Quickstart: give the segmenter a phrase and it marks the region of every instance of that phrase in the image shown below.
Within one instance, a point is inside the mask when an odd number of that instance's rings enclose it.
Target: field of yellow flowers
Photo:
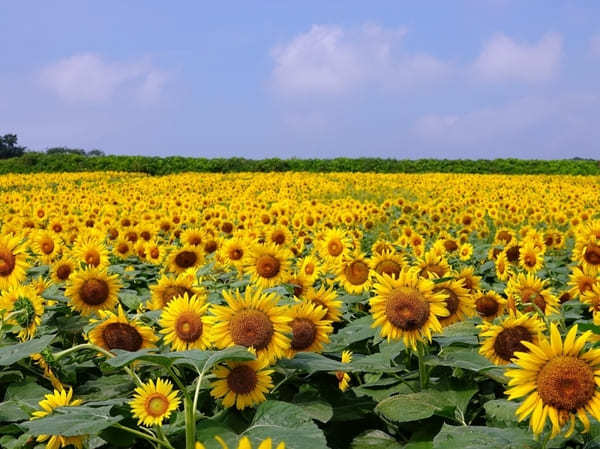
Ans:
[[[600,448],[600,178],[575,176],[328,173],[177,174],[156,178],[128,172],[0,175],[0,448],[335,449],[391,449]]]

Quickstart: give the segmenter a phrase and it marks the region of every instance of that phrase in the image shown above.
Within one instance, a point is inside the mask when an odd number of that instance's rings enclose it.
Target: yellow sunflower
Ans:
[[[74,271],[76,271],[76,265],[74,260],[69,257],[62,256],[64,257],[57,260],[52,264],[51,269],[51,278],[54,283],[59,283],[66,282]]]
[[[324,260],[330,263],[341,260],[344,255],[346,254],[350,247],[350,240],[347,236],[346,233],[339,229],[329,229],[317,243],[319,254]]]
[[[41,231],[33,235],[33,241],[31,245],[33,252],[37,254],[43,263],[48,264],[52,262],[57,256],[61,247],[60,239],[49,231]]]
[[[448,280],[441,283],[437,283],[433,289],[436,293],[440,292],[446,294],[445,304],[450,315],[438,318],[443,327],[447,326],[475,315],[475,304],[472,296],[463,286],[462,280]]]
[[[343,257],[338,269],[336,280],[341,284],[348,293],[353,294],[359,294],[369,289],[371,285],[371,280],[369,262],[362,252],[358,250],[356,250]]]
[[[218,348],[224,348],[235,345],[251,348],[256,351],[257,358],[272,362],[286,355],[290,344],[290,339],[285,335],[292,332],[289,324],[291,320],[286,307],[278,306],[278,296],[273,293],[264,293],[258,289],[247,288],[243,295],[237,290],[232,293],[223,290],[222,294],[226,301],[227,305],[216,305],[211,308],[212,312],[216,318],[216,322],[213,328],[213,339]]]
[[[516,352],[529,352],[528,348],[521,342],[526,341],[538,346],[540,335],[545,329],[545,325],[537,315],[521,314],[517,312],[516,316],[511,314],[505,318],[498,324],[493,324],[490,322],[485,322],[479,326],[481,330],[480,334],[481,344],[479,352],[495,364],[498,365],[505,365],[511,362]]]
[[[431,280],[420,277],[416,269],[404,269],[397,279],[384,275],[376,275],[376,282],[374,286],[376,296],[370,299],[371,312],[374,319],[373,327],[379,327],[382,337],[387,337],[388,341],[402,339],[405,345],[416,350],[417,342],[425,340],[431,341],[432,333],[441,332],[442,327],[438,319],[449,314],[445,304],[446,294],[439,292],[434,292],[434,284]]]
[[[473,265],[468,267],[464,267],[457,275],[457,279],[462,280],[463,282],[463,286],[472,294],[476,293],[479,289],[479,285],[480,283],[481,277],[474,274],[474,269]]]
[[[109,252],[105,245],[101,242],[91,237],[87,237],[79,240],[74,245],[72,253],[74,259],[79,263],[83,263],[93,268],[103,269],[109,266]]]
[[[107,310],[99,310],[98,313],[101,319],[93,319],[89,322],[96,325],[88,334],[88,338],[90,342],[109,351],[116,349],[124,350],[134,352],[144,348],[148,348],[155,347],[155,343],[157,338],[151,327],[144,325],[138,321],[129,319],[119,304],[117,314]]]
[[[292,319],[290,326],[292,330],[292,337],[288,357],[291,358],[298,352],[314,352],[318,353],[322,351],[323,345],[329,342],[329,335],[334,331],[330,321],[324,319],[327,313],[327,310],[310,302],[302,301],[291,307],[289,314]]]
[[[118,301],[118,292],[121,286],[117,274],[110,275],[105,271],[101,269],[91,267],[74,273],[69,278],[66,289],[65,294],[71,301],[71,307],[77,311],[84,315],[89,315],[100,310],[113,310]]]
[[[556,324],[552,323],[550,327],[550,340],[542,337],[538,345],[525,341],[521,342],[530,352],[517,352],[514,361],[518,368],[505,371],[505,375],[510,378],[509,388],[506,392],[510,401],[527,396],[516,412],[520,422],[530,416],[530,426],[535,434],[539,435],[544,429],[548,418],[552,426],[551,438],[557,436],[565,425],[569,424],[565,435],[566,439],[574,432],[576,416],[584,427],[584,432],[588,431],[590,426],[588,414],[600,420],[600,391],[597,386],[600,382],[600,349],[583,350],[591,335],[590,330],[577,338],[577,324],[571,328],[563,341]]]
[[[521,248],[519,258],[519,265],[523,268],[530,273],[534,273],[538,271],[543,267],[544,261],[543,252],[536,247],[533,242],[529,242],[524,244]]]
[[[134,397],[129,403],[134,417],[138,419],[138,425],[143,425],[149,427],[156,425],[161,425],[164,420],[169,418],[172,412],[178,408],[180,401],[177,391],[173,391],[173,387],[169,380],[163,380],[159,378],[155,382],[151,380],[135,389]]]
[[[222,398],[222,405],[227,408],[234,406],[239,410],[256,405],[266,400],[265,394],[273,387],[271,376],[274,370],[269,369],[265,369],[268,365],[267,360],[254,360],[246,362],[230,362],[225,365],[216,367],[213,372],[218,379],[212,383],[211,397]]]
[[[41,317],[44,312],[44,300],[38,293],[34,287],[30,285],[19,285],[3,291],[0,297],[0,310],[4,310],[6,322],[17,327],[19,331],[17,336],[22,340],[26,340],[32,338],[35,334],[37,328],[41,323]]]
[[[250,274],[252,281],[258,286],[264,288],[272,287],[281,284],[289,268],[289,261],[290,255],[288,250],[279,247],[274,244],[255,244],[249,248],[248,254],[245,256],[244,267],[246,273]]]
[[[0,290],[4,290],[8,288],[16,285],[20,282],[25,279],[26,271],[29,266],[26,261],[26,255],[24,246],[20,244],[20,239],[17,237],[4,236],[0,235]]]
[[[580,301],[585,304],[589,306],[589,310],[593,315],[594,324],[600,324],[600,283],[595,283],[590,290],[587,290],[584,294],[580,296]]]
[[[187,292],[182,295],[172,299],[165,307],[160,316],[159,324],[163,329],[159,332],[165,335],[164,340],[170,345],[172,350],[177,351],[182,351],[196,349],[205,350],[211,346],[211,328],[214,323],[214,317],[206,315],[209,306],[205,297],[195,295],[189,296]]]
[[[508,262],[505,252],[501,252],[498,256],[495,261],[495,270],[497,278],[502,281],[507,281],[510,276],[510,265]]]
[[[243,271],[244,256],[250,246],[250,242],[235,236],[233,238],[226,240],[219,250],[225,262],[225,264],[234,266],[239,271]]]
[[[372,272],[382,275],[386,275],[397,278],[402,270],[406,263],[403,256],[394,252],[393,250],[385,250],[380,253],[373,253],[370,263]]]
[[[503,315],[508,301],[492,290],[487,291],[478,291],[474,296],[475,308],[478,315],[485,321],[492,321],[497,317]]]
[[[45,395],[43,400],[38,403],[42,410],[32,412],[32,419],[39,419],[51,415],[56,408],[63,407],[78,406],[82,404],[82,401],[78,399],[72,399],[73,395],[72,389],[67,390],[59,389]],[[40,442],[46,442],[46,449],[58,449],[69,446],[79,449],[83,448],[84,443],[88,438],[85,436],[72,436],[68,437],[59,435],[38,435],[36,441]]]
[[[569,292],[571,298],[576,298],[584,294],[588,291],[591,290],[594,285],[600,282],[600,278],[598,275],[598,268],[587,265],[584,266],[574,267],[570,276],[568,284],[571,288]]]
[[[450,266],[442,253],[442,255],[438,254],[434,251],[428,251],[423,256],[417,260],[417,266],[419,269],[419,276],[426,277],[436,276],[442,279],[450,270]]]
[[[307,290],[302,299],[320,306],[328,310],[324,318],[325,319],[334,322],[342,321],[342,315],[341,311],[342,305],[342,301],[338,299],[338,295],[335,290],[321,286],[319,289],[311,288]]]
[[[195,246],[187,245],[181,248],[173,248],[167,258],[165,263],[169,271],[179,274],[188,269],[194,267],[199,267],[203,261],[203,256],[201,250]]]
[[[336,377],[338,381],[338,386],[339,390],[343,392],[346,391],[349,386],[350,376],[347,372],[343,371],[336,371]],[[341,359],[341,363],[348,364],[352,362],[352,352],[346,350],[342,352]]]
[[[167,306],[172,299],[187,294],[189,297],[200,293],[200,289],[193,287],[193,281],[188,277],[182,275],[175,277],[171,275],[163,275],[157,282],[159,283],[150,285],[151,298],[148,304],[148,307],[153,310],[160,310]]]
[[[237,449],[252,449],[252,445],[248,437],[242,437],[237,445]],[[272,441],[270,437],[261,441],[257,449],[272,449]],[[215,438],[219,443],[223,449],[229,449],[229,447],[223,439],[219,436],[215,436]],[[285,444],[282,440],[275,449],[287,449]],[[205,449],[205,447],[201,442],[197,442],[194,449]]]
[[[511,278],[507,285],[506,292],[517,299],[517,303],[524,307],[524,311],[528,312],[536,309],[531,304],[535,304],[545,315],[549,315],[553,313],[557,313],[559,305],[556,296],[551,293],[550,289],[546,287],[548,279],[543,280],[530,273],[526,274],[521,273]]]

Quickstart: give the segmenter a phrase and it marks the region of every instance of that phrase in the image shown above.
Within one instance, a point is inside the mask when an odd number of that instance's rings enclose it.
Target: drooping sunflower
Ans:
[[[245,256],[244,267],[246,273],[250,274],[252,281],[261,288],[268,288],[281,284],[289,269],[289,260],[291,255],[288,250],[279,247],[273,244],[255,244],[249,248],[248,254]]]
[[[157,338],[151,327],[144,325],[140,321],[133,319],[129,319],[120,305],[116,314],[108,310],[98,310],[99,319],[93,319],[89,321],[96,326],[88,333],[88,338],[90,342],[109,351],[117,349],[134,352],[144,348],[148,348],[155,347],[155,343]]]
[[[57,260],[52,264],[51,269],[51,278],[54,283],[62,283],[67,281],[72,273],[76,270],[76,265],[74,260],[67,256],[63,256],[62,258]]]
[[[442,328],[439,318],[449,314],[445,304],[446,295],[441,292],[434,292],[434,284],[431,280],[420,277],[416,269],[404,269],[396,280],[386,275],[376,275],[376,282],[374,286],[376,296],[370,299],[371,312],[374,319],[373,327],[380,327],[381,337],[386,337],[389,341],[402,339],[405,345],[416,350],[417,342],[425,340],[431,341],[432,333],[441,332]]]
[[[78,271],[72,274],[69,278],[66,289],[65,294],[71,301],[71,307],[83,315],[89,315],[100,310],[113,310],[118,301],[117,295],[121,285],[116,274],[109,275],[105,270],[91,267]]]
[[[237,290],[232,293],[223,290],[222,294],[226,301],[227,305],[215,305],[211,309],[216,318],[213,335],[214,342],[220,349],[235,345],[239,345],[254,349],[258,359],[264,359],[270,363],[286,355],[290,344],[290,339],[285,335],[292,332],[289,324],[291,320],[286,307],[278,305],[278,296],[273,293],[264,293],[258,289],[247,288],[243,295]]]
[[[559,306],[557,297],[551,293],[550,289],[546,287],[548,280],[538,278],[531,273],[525,274],[521,273],[512,277],[508,283],[506,290],[507,294],[515,297],[519,305],[523,306],[525,312],[534,311],[535,309],[532,304],[535,304],[546,316],[557,312]]]
[[[336,279],[344,288],[349,294],[359,294],[369,289],[371,285],[370,264],[368,260],[361,251],[355,250],[343,257],[339,266]]]
[[[372,273],[374,272],[383,275],[385,274],[392,277],[397,278],[406,263],[402,255],[389,250],[386,250],[380,253],[374,253],[370,261]]]
[[[578,326],[574,325],[563,340],[555,323],[550,324],[550,340],[541,337],[538,345],[525,341],[521,342],[530,352],[517,352],[514,361],[518,368],[505,371],[505,375],[510,378],[509,388],[506,392],[510,401],[527,396],[516,412],[520,422],[530,416],[530,426],[535,434],[539,435],[544,429],[548,418],[552,426],[551,437],[557,436],[565,425],[569,424],[564,437],[568,437],[574,432],[576,416],[581,422],[586,433],[590,426],[588,414],[599,420],[600,416],[600,349],[583,350],[591,335],[590,330],[577,338]]]
[[[450,315],[438,318],[443,327],[447,326],[475,315],[475,305],[472,295],[463,286],[462,280],[454,279],[435,284],[434,292],[440,292],[446,294],[445,304]]]
[[[78,406],[82,404],[82,401],[78,399],[73,399],[73,390],[55,389],[53,392],[45,395],[43,400],[38,403],[42,410],[32,412],[32,419],[39,419],[51,415],[56,408],[65,407]],[[42,443],[46,441],[46,449],[58,449],[69,446],[79,449],[83,448],[84,443],[88,438],[85,436],[76,436],[48,435],[39,435],[35,440]]]
[[[338,381],[338,386],[339,390],[343,392],[346,391],[349,386],[350,376],[347,372],[343,371],[336,371],[336,377]],[[352,352],[347,350],[346,350],[342,352],[341,359],[341,363],[348,364],[352,362]]]
[[[200,293],[200,289],[193,286],[193,280],[190,280],[187,276],[180,275],[176,277],[172,275],[164,275],[157,281],[159,282],[150,286],[151,295],[151,299],[148,304],[149,308],[153,310],[160,310],[167,306],[172,299],[186,294],[191,297],[192,296]]]
[[[181,296],[176,297],[166,305],[160,317],[159,324],[163,329],[159,332],[165,335],[164,340],[170,345],[172,350],[177,351],[182,351],[196,349],[205,350],[211,346],[211,328],[214,323],[214,317],[206,315],[209,305],[204,295],[200,296],[196,295],[189,296],[187,292]]]
[[[26,259],[25,247],[20,243],[20,239],[17,237],[4,236],[0,235],[0,290],[4,290],[12,286],[16,285],[20,282],[25,279],[26,273],[28,266]]]
[[[290,308],[289,314],[292,319],[290,326],[292,330],[292,337],[288,357],[291,358],[298,352],[314,352],[318,353],[322,351],[323,345],[329,342],[329,335],[334,331],[330,321],[324,319],[328,311],[322,307],[306,301],[300,301]]]
[[[138,419],[138,425],[143,425],[148,427],[156,425],[161,425],[164,420],[169,418],[172,412],[178,408],[180,401],[177,391],[173,391],[173,387],[169,380],[165,380],[158,378],[155,383],[152,379],[135,389],[134,397],[129,403],[134,417]]]
[[[169,271],[179,274],[188,269],[194,267],[199,267],[203,261],[203,256],[201,250],[196,246],[187,245],[181,248],[173,248],[165,261]]]
[[[265,395],[273,386],[271,375],[274,371],[270,369],[265,369],[268,365],[268,361],[264,359],[245,362],[232,362],[216,367],[213,372],[218,379],[212,383],[211,397],[222,398],[222,405],[227,408],[234,406],[239,410],[256,405],[267,400]]]
[[[338,299],[338,295],[334,289],[328,288],[322,285],[319,289],[311,288],[307,290],[302,299],[320,306],[328,310],[324,318],[325,319],[334,322],[341,321],[342,317],[341,309],[342,307],[342,301]]]
[[[506,307],[507,300],[494,291],[491,290],[487,291],[478,291],[474,296],[475,309],[478,315],[485,321],[492,321],[497,317],[503,315]]]
[[[252,449],[252,445],[248,437],[244,436],[238,441],[237,449]],[[272,441],[270,437],[261,441],[257,449],[272,449]],[[229,449],[229,447],[225,441],[219,436],[215,436],[215,438],[219,443],[223,449]],[[285,442],[281,441],[275,449],[286,449]],[[201,442],[197,442],[194,449],[205,449],[205,447]]]
[[[493,324],[490,322],[485,322],[479,326],[481,330],[480,334],[481,344],[479,352],[495,364],[498,365],[505,365],[511,362],[516,352],[529,352],[529,349],[523,345],[522,341],[526,341],[538,346],[540,334],[545,330],[545,325],[541,319],[537,316],[528,314],[522,314],[518,312],[516,315],[510,314],[498,324]]]
[[[41,323],[41,317],[44,312],[44,300],[38,293],[34,287],[30,285],[18,285],[3,291],[0,297],[0,310],[4,310],[6,315],[11,317],[5,320],[19,329],[18,336],[21,340],[26,340],[32,338],[35,334],[37,328]]]

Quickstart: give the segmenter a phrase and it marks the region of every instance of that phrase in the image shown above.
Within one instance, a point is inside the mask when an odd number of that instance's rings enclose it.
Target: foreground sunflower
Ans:
[[[292,319],[290,326],[292,330],[292,338],[288,355],[291,359],[297,352],[314,352],[318,353],[322,351],[323,345],[329,342],[329,335],[334,331],[330,321],[324,319],[328,310],[309,302],[303,301],[294,305],[290,310],[289,314]]]
[[[78,399],[72,399],[73,395],[72,389],[67,390],[59,389],[45,395],[43,400],[38,403],[42,410],[32,412],[32,419],[36,419],[45,417],[51,415],[55,408],[75,406],[81,405],[82,401]],[[39,442],[46,442],[46,449],[58,449],[69,446],[81,449],[87,437],[83,436],[72,436],[68,437],[59,435],[40,435],[35,439]]]
[[[439,317],[448,316],[449,312],[445,305],[446,295],[441,292],[434,292],[434,284],[431,280],[420,277],[415,269],[403,269],[397,279],[385,275],[376,275],[376,282],[374,286],[376,296],[370,299],[371,312],[374,319],[372,326],[381,328],[381,337],[387,337],[388,341],[402,339],[406,346],[415,349],[418,341],[426,340],[431,341],[432,333],[441,332],[442,328]]]
[[[248,437],[242,437],[237,445],[237,449],[252,449],[252,445]],[[257,449],[272,449],[272,442],[271,438],[267,438],[260,443]],[[219,443],[223,449],[229,449],[229,447],[225,441],[219,436],[215,436],[215,438]],[[205,447],[201,442],[197,442],[194,449],[205,449]],[[283,441],[277,445],[276,449],[284,449],[287,447]]]
[[[117,274],[109,275],[106,271],[92,267],[73,273],[69,278],[65,294],[71,301],[71,307],[77,311],[84,315],[89,315],[101,310],[113,310],[118,301],[117,294],[121,286]]]
[[[165,335],[164,339],[171,347],[172,351],[182,351],[196,349],[205,350],[211,346],[211,327],[214,322],[214,317],[206,315],[209,305],[206,301],[205,297],[194,295],[190,296],[185,292],[183,296],[175,297],[165,308],[160,316],[159,324],[163,329],[159,332]]]
[[[528,348],[524,346],[523,341],[529,342],[535,345],[539,345],[539,336],[545,329],[545,325],[537,316],[533,316],[529,314],[519,314],[515,316],[511,315],[508,316],[498,324],[493,324],[489,322],[485,322],[480,327],[481,331],[480,338],[482,340],[479,352],[481,354],[497,365],[505,365],[511,362],[516,352],[529,352]]]
[[[0,310],[4,310],[6,323],[16,326],[18,330],[18,337],[22,340],[26,340],[32,338],[35,334],[37,328],[41,323],[41,318],[44,312],[44,301],[33,286],[29,285],[21,285],[4,290],[0,298]]]
[[[134,417],[138,419],[138,425],[142,424],[148,427],[156,425],[161,425],[164,420],[169,418],[172,412],[178,408],[180,401],[177,391],[173,391],[172,384],[167,380],[163,380],[159,378],[156,381],[150,380],[146,383],[136,388],[134,397],[129,403]]]
[[[563,342],[556,324],[552,323],[550,327],[550,340],[542,337],[538,345],[525,341],[521,342],[530,352],[517,352],[514,361],[518,368],[505,371],[505,375],[510,378],[509,388],[506,392],[510,400],[527,396],[516,412],[520,422],[530,416],[530,425],[536,436],[543,431],[548,417],[552,425],[551,437],[557,436],[565,425],[569,424],[565,436],[569,437],[574,432],[576,416],[584,427],[584,433],[589,430],[590,424],[587,414],[593,416],[596,420],[600,419],[600,391],[598,387],[600,380],[600,349],[590,349],[584,352],[584,347],[591,337],[590,330],[577,337],[577,325],[572,326]]]
[[[218,379],[212,385],[211,396],[222,399],[223,406],[227,408],[234,406],[239,410],[256,405],[266,400],[265,394],[273,387],[271,376],[273,370],[269,369],[265,369],[268,365],[267,360],[255,360],[247,362],[230,362],[225,366],[220,366],[214,369],[213,373]]]
[[[129,319],[120,305],[119,305],[117,314],[107,310],[103,310],[97,311],[101,319],[93,319],[89,321],[96,326],[87,334],[90,342],[109,351],[117,349],[134,352],[141,349],[154,347],[157,339],[152,329],[136,320]]]
[[[237,290],[232,293],[225,291],[221,292],[227,303],[226,305],[216,305],[212,307],[212,312],[217,320],[213,328],[213,340],[220,349],[235,345],[239,345],[254,349],[258,358],[272,362],[286,355],[291,341],[286,335],[292,332],[289,324],[291,320],[286,307],[278,306],[278,296],[273,293],[266,294],[257,289],[247,288],[243,295]]]
[[[324,319],[334,322],[338,322],[342,320],[342,315],[341,311],[342,305],[342,301],[338,299],[338,295],[335,290],[329,289],[322,285],[319,289],[311,288],[307,290],[302,299],[322,307],[327,310],[327,312]]]
[[[0,290],[4,290],[12,286],[16,285],[20,282],[25,279],[27,267],[25,248],[21,245],[19,237],[0,236]]]

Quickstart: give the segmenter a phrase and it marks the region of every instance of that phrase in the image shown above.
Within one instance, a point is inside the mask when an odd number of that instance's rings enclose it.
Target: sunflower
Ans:
[[[580,301],[585,304],[589,306],[589,310],[593,315],[594,324],[600,324],[600,283],[595,283],[591,289],[586,291],[583,295],[580,296]]]
[[[475,269],[472,265],[468,267],[464,267],[457,275],[457,279],[463,281],[463,286],[472,294],[478,291],[481,277],[474,274]]]
[[[600,420],[600,391],[597,386],[600,381],[600,349],[589,349],[584,352],[584,347],[591,337],[590,330],[577,338],[578,326],[574,325],[569,331],[563,341],[556,324],[552,323],[550,327],[550,340],[542,337],[538,345],[525,341],[521,342],[530,352],[517,352],[514,361],[518,368],[505,371],[505,375],[510,378],[509,388],[506,392],[510,401],[527,396],[516,412],[520,422],[530,416],[530,427],[537,436],[543,431],[548,417],[552,425],[551,437],[557,436],[565,425],[569,424],[565,435],[567,439],[574,431],[576,416],[584,427],[584,432],[588,431],[590,426],[588,414]]]
[[[198,229],[191,228],[187,229],[181,233],[180,239],[183,245],[198,246],[202,244],[204,235],[202,231]]]
[[[596,268],[600,268],[600,236],[594,229],[600,226],[598,223],[593,224],[586,226],[576,237],[576,243],[573,252],[575,260],[584,265],[587,265]]]
[[[385,274],[394,278],[398,277],[402,269],[406,264],[403,256],[392,251],[388,250],[384,250],[383,252],[375,254],[374,252],[370,262],[372,273],[377,273],[381,275]]]
[[[371,285],[370,269],[368,260],[361,251],[355,250],[345,256],[344,256],[339,266],[336,279],[344,288],[349,294],[360,294],[369,289]]]
[[[438,318],[448,316],[449,313],[445,305],[446,295],[440,292],[434,292],[434,284],[431,280],[419,277],[416,269],[404,269],[397,279],[384,275],[376,275],[376,282],[374,286],[376,296],[370,299],[371,312],[374,319],[373,327],[381,327],[381,337],[387,337],[388,341],[402,339],[406,346],[416,349],[417,342],[426,339],[431,342],[432,332],[441,332],[442,328]]]
[[[166,305],[160,317],[159,324],[163,329],[159,332],[165,335],[164,339],[166,343],[170,344],[172,351],[182,351],[196,349],[205,350],[211,346],[211,327],[214,322],[214,317],[205,315],[209,307],[204,296],[193,295],[190,297],[187,292],[180,296],[176,297]]]
[[[290,286],[293,290],[293,295],[299,298],[303,297],[305,292],[313,285],[306,276],[300,273],[296,272],[292,272],[287,274],[282,283]]]
[[[226,240],[219,250],[226,264],[234,266],[239,271],[243,271],[244,256],[250,244],[250,242],[235,236],[232,239]]]
[[[180,275],[176,277],[172,275],[163,275],[158,281],[158,283],[150,286],[151,298],[148,305],[151,310],[160,310],[167,306],[172,299],[186,294],[190,297],[201,292],[201,291],[193,286],[193,281],[186,276]]]
[[[460,246],[459,251],[459,257],[461,261],[467,261],[472,257],[473,251],[473,246],[469,243],[464,243]]]
[[[107,248],[102,242],[98,241],[92,237],[85,237],[77,241],[73,248],[72,254],[75,260],[79,263],[83,263],[93,268],[103,269],[109,266],[109,253]]]
[[[501,281],[507,281],[510,276],[510,265],[508,262],[505,252],[501,252],[497,257],[495,261],[495,270],[497,278]]]
[[[535,304],[545,315],[549,315],[558,311],[559,304],[557,298],[551,293],[549,288],[545,288],[548,282],[547,279],[542,280],[529,273],[527,275],[520,273],[508,282],[506,290],[509,295],[516,297],[518,304],[524,306],[524,311],[528,312],[536,309],[531,304]]]
[[[238,410],[242,410],[247,407],[251,407],[266,400],[265,394],[273,387],[271,376],[273,370],[269,369],[265,369],[268,365],[268,361],[263,359],[244,362],[230,362],[225,365],[216,367],[213,372],[218,379],[212,383],[212,389],[210,393],[214,398],[222,398],[222,403],[224,407],[229,408],[235,405]]]
[[[26,257],[25,248],[20,243],[20,239],[17,237],[4,236],[0,235],[0,290],[4,290],[12,286],[16,285],[20,282],[25,279],[26,271],[29,266],[26,261]]]
[[[74,271],[76,271],[76,265],[74,260],[69,257],[62,256],[62,258],[57,260],[52,264],[51,269],[51,278],[54,283],[59,283],[66,282]]]
[[[341,311],[342,301],[338,299],[338,296],[335,290],[326,288],[325,286],[321,286],[318,290],[314,288],[308,289],[302,299],[320,306],[328,310],[324,318],[325,319],[334,322],[341,321],[342,317]]]
[[[511,362],[516,352],[529,352],[529,349],[523,345],[522,341],[526,341],[538,346],[540,334],[545,330],[545,326],[542,320],[538,316],[527,314],[522,314],[517,311],[517,314],[508,316],[502,320],[499,324],[494,324],[487,322],[479,326],[481,330],[480,334],[481,344],[479,352],[495,364],[498,365],[505,365]]]
[[[543,267],[544,261],[543,252],[536,248],[533,243],[528,242],[521,247],[519,258],[519,266],[520,266],[530,273],[534,273],[538,271]]]
[[[134,254],[134,244],[130,241],[123,237],[119,237],[113,246],[113,254],[121,259],[125,259]]]
[[[281,284],[289,268],[289,261],[290,255],[288,250],[279,247],[273,244],[255,244],[249,248],[248,253],[245,258],[244,265],[245,272],[250,274],[252,281],[261,288],[268,288]]]
[[[146,243],[145,249],[146,259],[149,262],[153,264],[158,264],[162,263],[163,258],[165,254],[165,250],[164,246],[160,244],[157,240],[153,240]]]
[[[243,436],[240,440],[237,446],[237,449],[252,449],[252,445],[248,437]],[[272,441],[270,437],[261,441],[257,449],[272,449]],[[219,443],[222,447],[222,449],[229,449],[229,447],[223,439],[219,436],[215,436],[215,438]],[[275,449],[287,449],[285,444],[282,440]],[[205,447],[201,442],[197,442],[194,449],[205,449]]]
[[[45,417],[51,415],[56,408],[65,407],[78,406],[82,404],[82,401],[78,399],[72,399],[74,390],[56,389],[53,392],[45,395],[43,400],[38,403],[42,410],[32,412],[32,419],[36,419]],[[69,436],[69,437],[58,435],[38,435],[36,441],[40,442],[46,442],[46,449],[58,449],[69,446],[73,446],[78,449],[82,448],[87,437],[85,436]]]
[[[417,266],[419,269],[419,276],[426,277],[436,276],[437,277],[442,278],[450,271],[450,267],[444,255],[437,254],[433,251],[428,251],[423,256],[417,260]]]
[[[435,284],[433,291],[436,293],[442,293],[446,295],[445,304],[450,315],[438,318],[443,327],[447,326],[475,315],[475,307],[473,297],[463,286],[462,280],[449,280]]]
[[[212,307],[212,312],[216,318],[216,323],[213,328],[213,340],[220,349],[235,345],[238,345],[254,349],[258,358],[272,362],[285,356],[289,348],[290,340],[286,335],[292,332],[289,324],[291,320],[286,307],[278,306],[278,296],[273,293],[264,293],[258,289],[247,288],[243,295],[237,290],[232,293],[223,290],[222,294],[226,301],[227,305],[216,305]]]
[[[6,322],[17,327],[19,331],[17,336],[22,340],[26,340],[32,338],[35,334],[37,328],[41,323],[41,317],[44,312],[44,301],[33,286],[28,285],[15,286],[3,291],[0,297],[0,310],[4,310]]]
[[[569,292],[571,298],[575,298],[580,296],[592,289],[594,285],[600,282],[600,279],[598,275],[598,268],[587,265],[578,267],[574,267],[570,276],[568,284],[571,288]]]
[[[350,379],[350,375],[346,372],[342,371],[336,371],[336,377],[338,381],[338,386],[339,390],[343,392],[346,391],[349,386]],[[342,352],[341,359],[341,363],[348,364],[352,362],[352,352],[347,350]]]
[[[350,240],[342,230],[338,229],[329,229],[318,242],[318,247],[319,255],[327,262],[331,263],[342,259],[342,258],[348,251],[350,247]]]
[[[334,331],[330,321],[324,319],[328,310],[309,302],[303,301],[295,304],[289,311],[289,315],[292,319],[290,326],[292,330],[292,338],[287,357],[292,358],[298,352],[314,352],[318,353],[322,351],[323,345],[329,342],[329,335]]]
[[[493,321],[496,317],[500,316],[504,313],[507,301],[494,291],[491,290],[487,291],[478,291],[474,296],[475,308],[478,315],[485,321]]]
[[[155,382],[151,380],[135,389],[134,397],[129,403],[134,417],[138,419],[138,425],[143,425],[148,427],[162,424],[163,420],[168,419],[172,412],[178,408],[180,401],[177,391],[173,391],[173,387],[169,380],[163,380],[159,378]]]
[[[33,252],[37,254],[43,263],[48,264],[52,262],[57,256],[61,247],[60,239],[48,231],[40,231],[33,236],[33,241],[31,245]]]
[[[199,267],[203,261],[202,251],[196,246],[187,245],[181,248],[174,248],[167,258],[166,263],[169,271],[178,274],[192,267]]]
[[[88,334],[88,338],[91,343],[110,351],[117,349],[134,352],[144,348],[148,348],[155,347],[155,343],[157,339],[152,329],[136,320],[130,320],[125,313],[119,304],[117,314],[107,310],[99,310],[98,313],[101,319],[93,319],[89,322],[96,325]]]
[[[309,255],[301,259],[299,259],[296,266],[299,267],[299,273],[305,276],[310,283],[314,283],[321,273],[321,266],[317,259],[314,255]]]
[[[71,307],[77,311],[84,315],[89,315],[100,310],[113,310],[118,301],[117,295],[121,286],[117,274],[110,275],[104,270],[92,267],[73,273],[69,278],[66,289],[65,294],[71,301]]]

